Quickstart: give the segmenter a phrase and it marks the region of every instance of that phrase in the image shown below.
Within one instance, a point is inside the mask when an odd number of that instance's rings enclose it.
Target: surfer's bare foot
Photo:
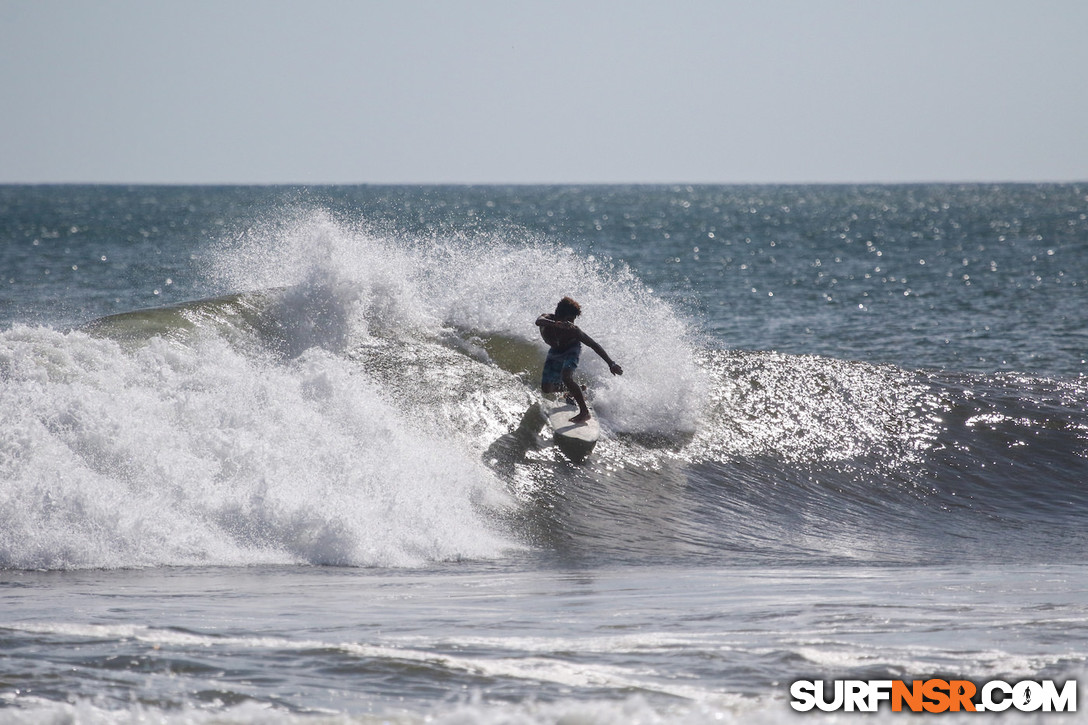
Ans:
[[[589,411],[585,411],[571,418],[569,422],[575,423],[579,423],[587,421],[592,417]]]

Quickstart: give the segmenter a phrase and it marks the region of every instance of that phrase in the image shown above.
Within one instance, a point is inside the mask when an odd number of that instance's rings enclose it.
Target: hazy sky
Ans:
[[[1088,2],[1081,0],[808,0],[517,1],[145,0],[0,0],[0,182],[397,183],[458,182],[835,182],[1088,180]]]

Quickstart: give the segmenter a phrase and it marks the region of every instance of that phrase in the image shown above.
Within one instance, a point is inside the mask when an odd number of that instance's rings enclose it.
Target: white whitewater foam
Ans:
[[[18,327],[0,334],[0,482],[0,567],[37,569],[289,562],[349,565],[412,565],[434,560],[498,556],[513,544],[492,522],[490,512],[508,505],[501,484],[470,455],[416,430],[347,360],[315,348],[286,363],[241,352],[214,335],[196,336],[185,345],[160,338],[133,350],[77,332],[63,334],[49,329]]]

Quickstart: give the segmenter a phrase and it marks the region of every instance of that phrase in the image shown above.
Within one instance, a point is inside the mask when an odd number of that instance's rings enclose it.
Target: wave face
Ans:
[[[104,317],[70,332],[18,324],[0,334],[0,568],[26,569],[304,563],[355,566],[414,566],[435,561],[535,555],[638,561],[685,558],[784,564],[792,561],[957,562],[1004,556],[1036,561],[1069,561],[1084,554],[1088,471],[1088,382],[1003,373],[959,375],[806,355],[722,350],[623,265],[518,233],[409,238],[311,210],[280,215],[216,245],[206,257],[204,275],[224,296]],[[544,349],[531,322],[567,293],[583,303],[582,325],[627,371],[617,378],[588,350],[581,365],[606,437],[586,466],[573,466],[536,434],[532,406]]]

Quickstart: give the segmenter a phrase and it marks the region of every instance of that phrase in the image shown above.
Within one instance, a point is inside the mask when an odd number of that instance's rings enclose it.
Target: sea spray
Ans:
[[[444,259],[443,264],[430,270],[430,291],[443,319],[484,333],[517,336],[533,341],[543,353],[545,349],[533,322],[540,313],[552,311],[560,298],[569,295],[577,299],[583,308],[577,324],[625,368],[623,377],[610,376],[607,365],[588,349],[583,351],[579,371],[590,383],[593,405],[610,431],[626,433],[673,433],[693,430],[702,412],[704,377],[695,360],[696,338],[690,329],[668,304],[653,295],[625,265],[578,255],[568,248],[536,242],[512,246],[479,243],[444,246],[441,256],[424,250],[421,260]],[[534,384],[540,371],[533,370]]]
[[[614,378],[594,354],[583,355],[580,372],[591,384],[594,406],[609,430],[631,434],[691,432],[696,428],[705,400],[705,378],[695,361],[696,335],[668,304],[656,296],[621,262],[578,255],[572,249],[519,230],[484,235],[413,238],[388,230],[376,231],[363,222],[338,220],[325,210],[294,208],[224,240],[208,256],[209,274],[227,291],[281,289],[278,306],[270,312],[279,337],[275,344],[290,355],[314,345],[341,352],[382,339],[437,340],[502,337],[533,344],[540,358],[517,372],[534,388],[545,348],[532,322],[542,312],[552,310],[558,298],[571,294],[583,304],[582,326],[626,369],[623,378]]]
[[[339,353],[372,334],[401,335],[434,333],[440,321],[433,317],[417,287],[419,264],[406,245],[384,242],[361,223],[347,224],[321,209],[294,208],[283,211],[213,245],[204,257],[205,274],[212,284],[229,293],[276,290],[280,298],[269,314],[289,355],[316,345]]]

